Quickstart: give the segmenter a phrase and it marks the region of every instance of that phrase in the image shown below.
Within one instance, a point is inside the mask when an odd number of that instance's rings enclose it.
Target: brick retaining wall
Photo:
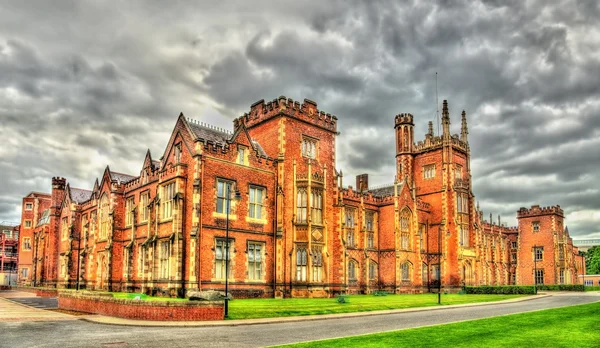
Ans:
[[[161,321],[191,321],[222,320],[224,315],[223,308],[223,304],[221,301],[209,302],[186,302],[164,301],[150,301],[123,299],[117,299],[110,297],[100,297],[85,295],[59,292],[58,305],[60,309],[71,310],[129,319]]]

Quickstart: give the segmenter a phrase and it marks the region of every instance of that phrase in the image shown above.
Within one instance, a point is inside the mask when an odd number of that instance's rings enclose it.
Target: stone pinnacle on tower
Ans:
[[[462,113],[461,128],[461,141],[466,142],[464,143],[468,142],[468,130],[466,117],[466,113],[463,109]]]
[[[442,116],[443,136],[444,137],[450,138],[450,119],[448,105],[447,99],[443,101]]]

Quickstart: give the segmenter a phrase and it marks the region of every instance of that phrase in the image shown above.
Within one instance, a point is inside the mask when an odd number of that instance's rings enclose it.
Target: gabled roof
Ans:
[[[87,201],[91,198],[92,194],[92,191],[88,190],[81,189],[75,188],[70,188],[70,196],[72,200],[78,204],[80,204],[83,202]]]

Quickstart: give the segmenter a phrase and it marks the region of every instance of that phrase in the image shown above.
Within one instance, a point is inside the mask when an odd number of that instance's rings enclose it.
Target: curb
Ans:
[[[170,321],[172,322],[135,320],[104,316],[91,316],[76,318],[76,319],[98,324],[125,326],[148,327],[229,327],[280,323],[284,322],[289,323],[298,322],[349,318],[406,313],[447,309],[475,307],[481,306],[498,305],[516,302],[521,302],[539,299],[553,296],[550,294],[540,294],[522,298],[512,299],[500,301],[447,305],[386,310],[363,312],[357,312],[319,315],[268,318],[250,319],[242,319],[227,321]]]

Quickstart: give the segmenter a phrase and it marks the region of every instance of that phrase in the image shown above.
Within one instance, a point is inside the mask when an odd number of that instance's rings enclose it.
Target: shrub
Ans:
[[[338,295],[337,298],[337,302],[340,303],[349,303],[349,298],[348,300],[347,296],[342,295]]]
[[[467,294],[535,294],[534,286],[487,286],[471,287],[467,286],[464,290]]]

